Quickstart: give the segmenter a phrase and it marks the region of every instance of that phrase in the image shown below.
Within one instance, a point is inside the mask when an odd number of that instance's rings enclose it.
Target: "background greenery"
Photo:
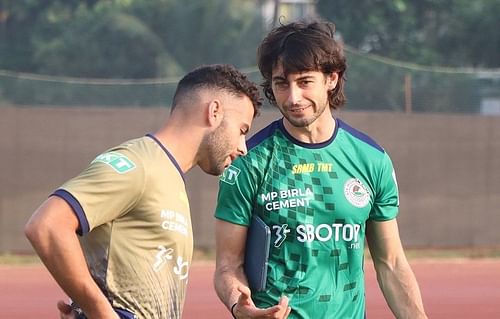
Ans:
[[[254,61],[255,46],[262,34],[262,21],[252,2],[229,0],[200,0],[190,1],[156,0],[32,0],[24,1],[4,0],[0,8],[2,15],[0,27],[0,68],[11,70],[44,74],[99,78],[147,78],[178,75],[202,63],[226,62],[241,66],[251,65]]]
[[[248,71],[252,79],[258,81],[260,77],[254,66],[256,47],[271,25],[261,17],[262,0],[0,0],[0,104],[29,105],[110,105],[147,106],[168,105],[178,77],[200,64],[229,63]],[[486,76],[476,72],[469,72],[469,68],[496,69],[500,68],[500,24],[500,0],[381,0],[317,0],[317,11],[321,17],[335,23],[341,40],[345,42],[349,62],[347,92],[349,107],[356,109],[402,110],[404,103],[404,77],[412,76],[413,111],[478,112],[484,94],[500,95],[498,70]],[[99,82],[94,79],[158,79],[150,82]],[[400,66],[375,59],[378,55],[399,62]],[[34,74],[51,78],[33,77]],[[414,66],[425,65],[424,69]]]

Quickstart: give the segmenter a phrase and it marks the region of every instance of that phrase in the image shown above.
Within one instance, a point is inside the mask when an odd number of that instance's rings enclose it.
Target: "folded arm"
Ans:
[[[53,195],[47,199],[36,211],[25,226],[25,234],[44,264],[62,289],[80,306],[88,318],[118,318],[108,301],[91,276],[86,263],[76,232],[79,225],[78,220],[71,208],[64,200]]]

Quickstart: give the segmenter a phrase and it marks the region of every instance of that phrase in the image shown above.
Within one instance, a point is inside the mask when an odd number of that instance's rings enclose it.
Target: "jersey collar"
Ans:
[[[154,140],[163,150],[169,158],[176,168],[185,182],[185,176],[183,172],[178,163],[174,157],[168,150],[153,134],[149,133],[145,135]]]
[[[278,127],[283,133],[291,142],[304,148],[317,149],[325,147],[331,144],[334,140],[337,134],[338,130],[339,124],[336,118],[334,118],[335,124],[335,128],[331,137],[327,140],[323,142],[319,143],[306,143],[299,140],[294,137],[288,132],[284,126],[283,122],[284,118],[281,118],[278,122]]]

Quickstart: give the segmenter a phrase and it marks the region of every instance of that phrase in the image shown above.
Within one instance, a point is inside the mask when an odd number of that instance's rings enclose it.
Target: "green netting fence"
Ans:
[[[361,53],[346,46],[348,65],[346,91],[348,102],[346,107],[350,110],[385,110],[407,112],[434,112],[500,114],[500,69],[482,70],[464,68],[458,69],[435,67],[427,67],[396,61],[373,55]],[[146,107],[169,106],[179,78],[140,79],[92,79],[49,76],[0,70],[0,105],[23,106],[59,106],[63,107],[80,106]],[[242,69],[253,81],[260,82],[261,78],[256,67]]]
[[[484,69],[429,67],[397,61],[369,54],[363,54],[347,46],[348,58],[348,70],[346,92],[350,108],[364,110],[388,110],[412,112],[438,112],[500,114],[500,69]]]

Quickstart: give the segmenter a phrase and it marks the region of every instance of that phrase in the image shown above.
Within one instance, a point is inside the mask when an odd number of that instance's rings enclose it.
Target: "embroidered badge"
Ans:
[[[370,198],[370,194],[368,190],[362,183],[359,179],[352,178],[347,180],[344,186],[344,194],[346,198],[352,205],[356,207],[361,208],[365,207],[369,202]]]

